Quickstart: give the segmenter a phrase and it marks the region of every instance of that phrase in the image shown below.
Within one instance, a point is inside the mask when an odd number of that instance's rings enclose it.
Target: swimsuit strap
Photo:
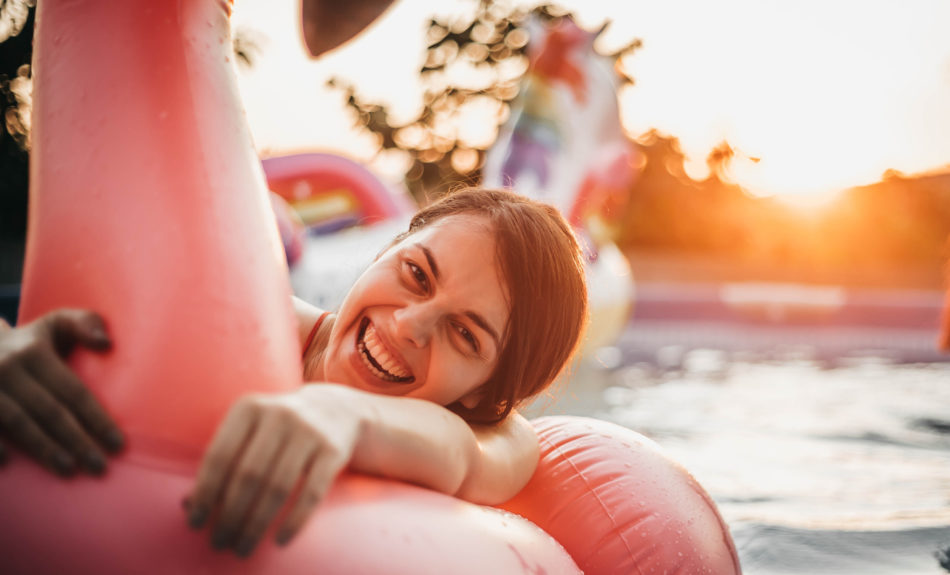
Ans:
[[[316,321],[303,345],[302,352],[302,357],[305,358],[306,357],[306,353],[310,346],[318,330],[327,316],[331,313],[329,312],[324,312]]]

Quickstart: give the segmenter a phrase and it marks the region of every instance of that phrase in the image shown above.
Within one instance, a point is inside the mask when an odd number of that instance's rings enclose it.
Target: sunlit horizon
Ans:
[[[880,180],[888,169],[910,175],[945,170],[950,163],[950,37],[943,33],[942,23],[950,22],[950,4],[934,0],[911,3],[854,1],[781,3],[756,0],[641,2],[621,8],[607,0],[566,0],[559,4],[573,11],[582,27],[597,29],[608,19],[613,20],[597,46],[607,52],[640,37],[644,46],[622,62],[636,84],[620,92],[623,125],[632,138],[654,129],[677,138],[686,157],[686,173],[699,180],[707,175],[706,157],[713,148],[726,141],[736,152],[726,174],[733,181],[755,195],[814,196],[795,204],[823,204],[819,197]],[[424,27],[432,14],[470,14],[478,2],[399,2],[357,40],[313,62],[305,55],[298,28],[298,3],[242,0],[235,4],[234,27],[252,31],[261,48],[253,68],[239,72],[239,80],[254,137],[263,155],[303,149],[331,149],[371,162],[373,149],[370,137],[358,132],[340,94],[324,86],[333,75],[354,83],[366,99],[388,104],[397,119],[409,120],[420,105],[421,88],[415,78],[424,56]],[[391,178],[399,177],[399,164],[376,165]],[[538,2],[517,2],[528,7]]]

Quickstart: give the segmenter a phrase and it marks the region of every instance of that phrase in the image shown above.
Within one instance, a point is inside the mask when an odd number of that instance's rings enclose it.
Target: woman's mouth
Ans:
[[[398,360],[392,356],[378,336],[375,329],[368,317],[363,317],[357,339],[357,348],[364,364],[373,375],[386,381],[397,383],[409,383],[415,380],[409,369]]]

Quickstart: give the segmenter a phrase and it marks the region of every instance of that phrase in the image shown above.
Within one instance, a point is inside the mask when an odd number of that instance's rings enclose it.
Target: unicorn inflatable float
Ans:
[[[501,508],[478,506],[414,486],[375,477],[344,474],[294,541],[284,549],[265,543],[247,560],[213,551],[205,537],[188,529],[180,502],[191,486],[199,459],[220,419],[241,393],[286,392],[302,384],[287,268],[268,201],[263,174],[246,127],[233,73],[228,1],[44,0],[36,8],[34,124],[29,233],[20,321],[27,322],[52,309],[66,306],[96,309],[106,318],[116,344],[108,354],[75,353],[70,362],[127,432],[127,447],[103,477],[56,478],[19,456],[0,471],[0,562],[4,573],[173,573],[476,574],[739,573],[738,560],[729,533],[710,498],[696,481],[649,440],[616,425],[583,418],[536,419],[543,457],[528,487]],[[92,93],[99,107],[90,110]]]
[[[636,150],[622,132],[617,99],[618,83],[612,60],[593,51],[593,43],[600,32],[589,33],[577,26],[571,18],[564,17],[547,26],[535,18],[528,21],[530,40],[528,47],[529,67],[509,121],[503,128],[496,143],[488,152],[483,172],[485,185],[492,187],[510,187],[520,193],[557,206],[587,241],[588,281],[592,305],[590,333],[585,348],[590,349],[611,343],[619,334],[628,319],[634,300],[634,281],[628,262],[606,233],[611,221],[622,215],[623,202],[636,176]]]

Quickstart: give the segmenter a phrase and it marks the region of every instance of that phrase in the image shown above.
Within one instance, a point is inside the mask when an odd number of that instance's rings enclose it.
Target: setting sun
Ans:
[[[950,98],[950,44],[938,23],[948,21],[949,7],[943,3],[851,2],[764,3],[737,0],[712,4],[683,2],[655,4],[617,17],[616,36],[628,21],[630,34],[643,38],[644,48],[626,59],[625,64],[638,83],[622,95],[627,128],[635,134],[651,127],[678,136],[689,159],[702,169],[708,149],[725,140],[737,151],[731,173],[737,182],[756,194],[821,194],[878,180],[887,168],[912,173],[940,167],[950,162],[950,138],[935,128],[950,121],[945,104]]]

